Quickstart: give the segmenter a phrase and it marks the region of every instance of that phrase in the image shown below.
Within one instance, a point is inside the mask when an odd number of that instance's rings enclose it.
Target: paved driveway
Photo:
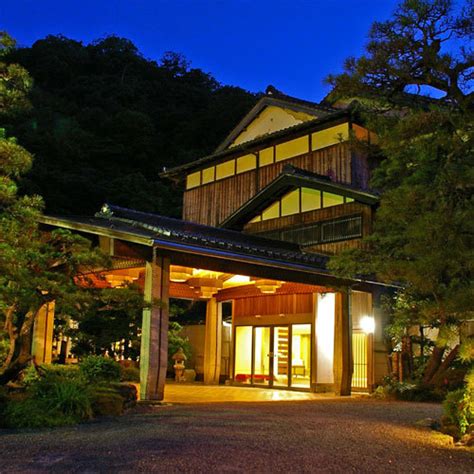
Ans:
[[[223,403],[158,406],[151,409],[141,408],[133,414],[74,427],[44,431],[18,432],[0,432],[0,472],[44,471],[55,472],[221,472],[410,472],[427,473],[474,472],[474,458],[466,449],[450,447],[443,438],[416,426],[415,422],[423,418],[440,416],[440,406],[431,404],[393,403],[359,399],[320,399],[307,401]]]

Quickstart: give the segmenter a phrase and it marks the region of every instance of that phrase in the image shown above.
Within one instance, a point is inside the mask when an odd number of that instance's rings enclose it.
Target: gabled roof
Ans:
[[[181,180],[185,178],[186,174],[196,169],[199,169],[211,163],[215,164],[228,158],[252,152],[269,145],[273,144],[275,141],[288,139],[294,136],[298,136],[303,133],[317,131],[352,118],[352,112],[349,108],[348,110],[338,110],[327,114],[320,118],[301,123],[280,131],[271,133],[241,144],[212,154],[191,162],[166,170],[158,175],[162,178],[167,178]]]
[[[222,151],[228,147],[250,124],[266,107],[273,106],[293,110],[297,112],[303,112],[316,118],[320,118],[336,110],[331,107],[327,106],[289,96],[279,91],[271,85],[266,88],[266,95],[260,99],[257,103],[244,117],[230,133],[226,138],[216,149],[216,153]]]
[[[280,175],[271,182],[252,198],[245,203],[231,215],[222,222],[220,226],[227,229],[241,230],[246,223],[265,209],[289,191],[296,188],[303,187],[311,188],[334,193],[351,198],[359,202],[369,205],[375,205],[379,199],[376,195],[360,190],[351,186],[335,183],[328,177],[297,168],[288,164],[284,166]]]

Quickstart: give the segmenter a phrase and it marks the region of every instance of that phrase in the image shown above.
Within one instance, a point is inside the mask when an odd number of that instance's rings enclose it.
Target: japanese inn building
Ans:
[[[41,225],[47,231],[57,227],[70,229],[87,237],[112,256],[113,268],[102,271],[103,278],[95,280],[98,285],[114,287],[135,280],[142,286],[146,302],[159,299],[162,303],[143,311],[140,365],[140,395],[143,400],[162,400],[165,387],[167,360],[168,305],[170,297],[206,301],[206,320],[203,347],[203,376],[205,384],[217,384],[222,374],[228,383],[236,385],[332,392],[346,396],[355,390],[368,391],[387,374],[387,354],[383,336],[385,319],[380,307],[380,297],[388,288],[374,280],[340,280],[327,269],[328,257],[345,249],[362,246],[361,239],[370,234],[378,197],[368,186],[374,165],[364,152],[350,145],[351,136],[371,142],[375,138],[349,108],[323,105],[288,97],[270,86],[266,93],[230,133],[213,154],[164,172],[161,176],[184,185],[182,221],[107,204],[95,217],[43,216]],[[36,323],[33,350],[37,362],[50,362],[55,309],[49,304]],[[222,365],[223,335],[222,305],[230,302],[232,309],[229,362],[223,375]]]

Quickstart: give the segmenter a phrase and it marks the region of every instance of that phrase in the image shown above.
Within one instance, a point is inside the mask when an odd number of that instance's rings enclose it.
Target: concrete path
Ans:
[[[382,402],[369,399],[320,399],[315,400],[279,402],[206,403],[141,407],[133,413],[122,417],[59,429],[27,432],[0,431],[0,472],[89,472],[163,472],[216,472],[295,473],[304,472],[345,473],[349,472],[374,473],[474,473],[474,458],[466,449],[453,447],[444,436],[419,427],[414,422],[429,417],[440,417],[440,405],[396,402]]]

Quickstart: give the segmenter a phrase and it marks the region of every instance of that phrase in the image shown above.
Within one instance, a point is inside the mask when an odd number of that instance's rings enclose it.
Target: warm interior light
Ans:
[[[317,379],[318,383],[333,383],[333,371],[335,316],[335,293],[326,293],[319,295],[317,305],[316,331],[317,339]]]
[[[375,321],[373,317],[369,316],[365,316],[360,319],[360,324],[362,331],[368,334],[374,333],[375,327]]]
[[[255,282],[255,286],[264,294],[274,294],[278,288],[282,287],[282,282],[266,279],[257,279]]]
[[[233,275],[233,276],[225,281],[225,284],[245,284],[250,283],[250,278],[249,276],[241,275]]]
[[[190,278],[191,278],[193,274],[193,270],[192,268],[174,265],[170,265],[170,281],[175,282],[185,282]]]
[[[200,277],[198,278],[190,278],[187,282],[191,287],[195,289],[199,297],[205,299],[209,299],[219,291],[223,286],[223,282],[217,278]]]

